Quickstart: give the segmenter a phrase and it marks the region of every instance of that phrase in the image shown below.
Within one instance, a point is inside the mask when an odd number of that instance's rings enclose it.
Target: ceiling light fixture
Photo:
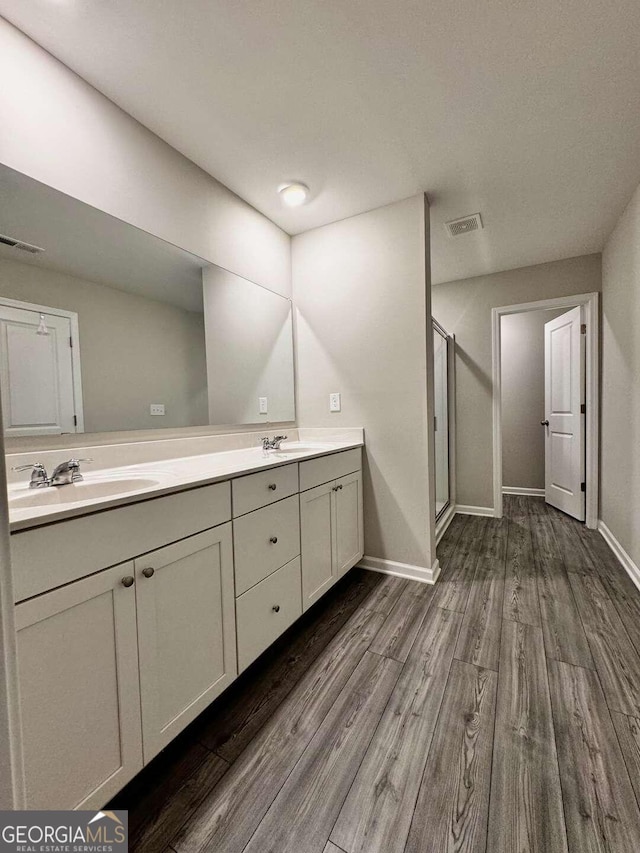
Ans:
[[[287,206],[294,207],[300,206],[307,201],[309,194],[309,187],[303,183],[295,181],[283,184],[278,187],[278,191],[283,201]]]

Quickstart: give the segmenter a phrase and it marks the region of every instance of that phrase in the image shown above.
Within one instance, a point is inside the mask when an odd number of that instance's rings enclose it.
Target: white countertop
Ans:
[[[259,471],[363,446],[363,439],[355,438],[341,440],[284,442],[280,451],[264,451],[259,447],[222,451],[110,468],[94,472],[83,469],[84,482],[64,486],[29,490],[28,483],[10,484],[8,489],[10,528],[13,532],[57,521],[165,495],[174,492],[218,482]]]

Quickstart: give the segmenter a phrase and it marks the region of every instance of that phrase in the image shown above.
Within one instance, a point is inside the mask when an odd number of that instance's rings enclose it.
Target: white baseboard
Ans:
[[[436,545],[440,542],[456,513],[456,506],[451,503],[441,517],[437,520],[435,529],[436,541]]]
[[[502,495],[509,495],[532,496],[545,497],[545,489],[541,489],[524,487],[512,487],[504,486],[502,489]]]
[[[455,509],[456,513],[471,515],[495,517],[495,512],[493,507],[485,507],[465,505],[456,504]]]
[[[601,534],[635,585],[640,591],[640,569],[635,563],[616,538],[605,523],[601,519],[598,522],[598,530]]]
[[[358,564],[358,567],[377,572],[417,581],[428,584],[434,584],[440,573],[440,566],[437,558],[430,569],[414,565],[378,558],[372,557],[365,555]]]

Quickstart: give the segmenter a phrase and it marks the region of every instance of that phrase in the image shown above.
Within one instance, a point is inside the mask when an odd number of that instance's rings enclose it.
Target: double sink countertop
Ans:
[[[225,480],[259,471],[363,446],[362,431],[353,429],[353,436],[320,441],[312,440],[284,441],[280,450],[263,450],[261,446],[255,446],[139,463],[91,471],[90,466],[82,466],[83,481],[68,485],[29,489],[29,480],[8,484],[10,530],[14,532],[40,525],[74,517]],[[78,456],[85,455],[77,448]]]

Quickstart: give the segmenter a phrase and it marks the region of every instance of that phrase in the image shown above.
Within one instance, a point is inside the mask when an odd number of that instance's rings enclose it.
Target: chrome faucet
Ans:
[[[49,485],[56,486],[66,485],[82,481],[83,477],[80,471],[80,463],[94,461],[89,458],[79,459],[73,458],[65,462],[59,464],[54,470],[49,481]]]
[[[50,484],[45,467],[41,462],[34,463],[18,466],[12,468],[13,471],[20,472],[31,469],[31,477],[29,485],[31,489],[46,487]]]
[[[276,436],[271,439],[267,437],[262,437],[262,445],[263,451],[274,450],[280,450],[281,442],[287,439],[287,435],[279,435],[281,436]]]

